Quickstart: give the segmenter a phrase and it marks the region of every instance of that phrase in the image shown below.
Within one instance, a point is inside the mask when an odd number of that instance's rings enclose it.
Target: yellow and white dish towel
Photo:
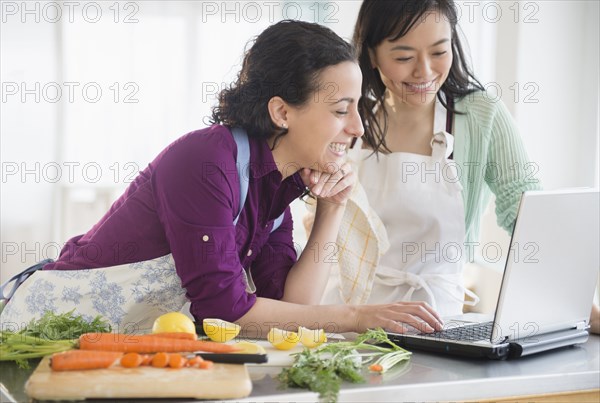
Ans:
[[[337,247],[337,264],[332,275],[338,274],[340,280],[332,282],[339,285],[339,295],[346,304],[365,304],[370,296],[380,258],[390,248],[386,230],[380,219],[370,206],[366,193],[361,184],[357,182],[347,203],[336,241]],[[308,233],[310,233],[317,201],[311,198],[308,202],[309,215],[303,220]]]
[[[338,235],[337,239],[339,258],[340,291],[343,299],[347,304],[365,304],[370,296],[376,270],[378,266],[380,257],[390,248],[386,230],[380,219],[370,206],[364,188],[358,182],[347,204]]]

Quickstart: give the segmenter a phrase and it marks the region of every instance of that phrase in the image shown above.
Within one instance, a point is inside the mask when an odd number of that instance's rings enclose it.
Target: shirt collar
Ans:
[[[278,171],[277,163],[274,160],[272,151],[269,146],[267,140],[263,138],[249,137],[250,151],[250,161],[249,172],[251,177],[256,178],[261,178],[275,171],[276,171],[280,174],[279,180],[281,180],[281,175]]]
[[[270,180],[278,184],[282,182],[282,175],[278,168],[278,164],[274,161],[273,154],[266,139],[263,138],[249,137],[250,151],[251,156],[249,170],[250,177],[257,179],[270,175]],[[298,171],[301,169],[301,165],[289,164],[284,168],[283,172],[287,174],[283,183],[293,188],[297,188],[300,192],[304,192],[306,187]]]

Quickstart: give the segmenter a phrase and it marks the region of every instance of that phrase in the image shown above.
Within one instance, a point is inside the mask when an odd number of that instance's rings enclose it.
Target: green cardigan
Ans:
[[[454,114],[453,133],[455,137],[454,158],[458,166],[460,183],[463,187],[463,197],[465,212],[466,242],[473,242],[478,238],[480,219],[488,203],[492,192],[496,197],[496,213],[498,225],[510,232],[513,228],[521,195],[524,191],[541,189],[541,184],[537,177],[538,165],[529,160],[515,123],[504,104],[483,91],[478,91],[456,102],[455,109],[463,114]]]

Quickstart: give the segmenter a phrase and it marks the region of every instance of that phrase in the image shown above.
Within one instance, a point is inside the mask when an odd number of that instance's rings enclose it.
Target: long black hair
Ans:
[[[347,61],[356,62],[356,53],[353,46],[341,38],[330,29],[320,25],[301,21],[283,20],[269,27],[258,36],[249,50],[245,54],[241,70],[236,81],[219,94],[217,106],[213,108],[210,122],[243,127],[249,136],[262,137],[281,136],[286,134],[288,130],[279,127],[273,123],[270,117],[267,104],[272,97],[279,96],[287,103],[296,106],[302,106],[320,86],[319,75],[323,69]]]
[[[453,59],[448,76],[437,95],[441,103],[451,112],[458,113],[453,107],[453,102],[473,92],[484,89],[473,73],[467,61],[457,30],[457,11],[453,0],[364,0],[359,12],[352,42],[356,48],[363,77],[362,88],[362,97],[359,103],[359,109],[365,129],[364,139],[369,146],[375,150],[382,149],[389,152],[385,142],[388,117],[383,105],[386,88],[376,68],[372,67],[369,51],[372,51],[385,40],[393,41],[407,34],[418,21],[428,12],[437,11],[451,24],[451,44]],[[383,112],[383,128],[376,117],[377,108]]]

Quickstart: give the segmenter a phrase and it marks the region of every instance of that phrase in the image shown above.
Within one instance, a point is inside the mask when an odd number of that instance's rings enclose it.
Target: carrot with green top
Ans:
[[[79,349],[86,350],[117,351],[124,352],[152,353],[161,352],[190,352],[199,351],[219,353],[229,353],[241,350],[237,347],[230,345],[206,341],[178,339],[147,335],[130,335],[114,333],[86,333],[79,337]]]
[[[60,353],[56,353],[51,356],[51,370],[56,371],[83,370],[108,368],[120,359],[124,354],[120,352],[100,351],[71,350]]]

